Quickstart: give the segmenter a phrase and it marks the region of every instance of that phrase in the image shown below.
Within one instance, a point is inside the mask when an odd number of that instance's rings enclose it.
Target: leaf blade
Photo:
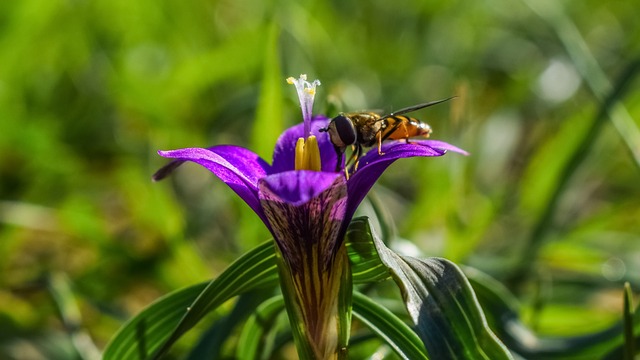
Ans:
[[[370,329],[386,342],[395,351],[397,355],[407,360],[420,359],[428,359],[422,341],[412,329],[400,319],[390,311],[359,292],[353,292],[353,312],[354,316],[364,323]]]
[[[233,297],[253,289],[270,286],[275,286],[277,282],[277,273],[274,259],[273,242],[269,241],[255,248],[232,263],[219,277],[208,283],[202,283],[173,292],[159,299],[126,323],[112,339],[105,349],[104,359],[146,359],[150,357],[158,358],[168,350],[183,334],[194,326],[207,314],[221,304]]]
[[[350,226],[362,236],[367,233],[378,254],[380,260],[385,266],[400,289],[411,318],[417,327],[416,331],[425,345],[429,357],[439,359],[512,359],[511,354],[490,329],[469,282],[459,268],[448,260],[436,258],[420,259],[399,255],[387,248],[375,234],[365,217],[353,220]]]
[[[285,308],[283,296],[279,295],[271,298],[261,304],[254,313],[250,317],[244,325],[238,341],[239,345],[236,352],[237,359],[257,359],[261,358],[259,349],[262,339],[272,325],[276,318]]]

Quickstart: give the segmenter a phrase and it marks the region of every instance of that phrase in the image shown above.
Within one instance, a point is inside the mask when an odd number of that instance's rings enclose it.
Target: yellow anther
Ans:
[[[295,170],[304,170],[321,171],[321,166],[320,153],[316,137],[312,135],[305,141],[302,137],[297,140],[295,152]]]
[[[316,137],[314,135],[310,135],[305,143],[305,161],[307,165],[308,170],[319,171],[321,170],[321,160],[320,155],[319,148]]]
[[[305,154],[304,150],[305,144],[304,138],[299,138],[297,141],[295,151],[295,170],[303,170],[304,168]]]

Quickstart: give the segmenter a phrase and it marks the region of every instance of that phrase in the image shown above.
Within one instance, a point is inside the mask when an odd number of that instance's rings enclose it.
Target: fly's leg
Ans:
[[[378,144],[378,154],[380,155],[384,155],[384,154],[381,149],[382,143],[382,131],[379,131],[376,135],[377,140]]]
[[[345,163],[344,169],[346,178],[348,179],[349,177],[349,170],[350,164],[354,163],[352,172],[356,172],[354,171],[357,170],[358,160],[361,154],[362,147],[359,145],[352,145],[352,151],[351,155]]]
[[[407,144],[412,143],[409,140],[409,132],[407,128],[405,123],[401,123],[401,125],[400,125],[404,131],[405,137],[405,141]]]
[[[353,172],[357,171],[359,163],[359,160],[362,153],[362,147],[361,145],[357,145],[357,147],[354,153],[356,154],[355,159],[355,163],[353,168]],[[347,178],[348,180],[348,177]]]

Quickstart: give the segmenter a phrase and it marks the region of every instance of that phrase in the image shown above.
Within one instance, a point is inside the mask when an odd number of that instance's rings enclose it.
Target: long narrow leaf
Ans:
[[[212,281],[189,308],[175,330],[154,356],[154,358],[158,358],[167,351],[174,342],[195,325],[209,312],[231,298],[250,290],[265,286],[274,286],[277,282],[277,272],[274,262],[273,242],[267,242],[255,248],[237,260],[226,269],[219,277]]]
[[[261,347],[265,334],[273,328],[277,317],[284,309],[284,298],[280,295],[272,298],[262,303],[247,321],[244,326],[238,341],[240,345],[237,349],[236,355],[238,359],[261,359],[265,349]]]
[[[205,282],[175,291],[158,299],[129,321],[118,331],[107,346],[103,355],[103,359],[146,359],[151,351],[159,346],[173,330],[184,315],[185,311],[207,286],[209,282]]]
[[[633,306],[633,296],[630,284],[627,281],[624,286],[623,307],[623,314],[624,336],[624,346],[625,360],[633,360],[635,356],[636,350],[635,352],[634,325],[634,321],[633,321],[635,310]]]
[[[232,330],[240,324],[244,323],[264,301],[273,295],[273,291],[261,289],[247,292],[239,296],[232,310],[219,321],[217,321],[210,327],[201,336],[197,343],[191,350],[186,360],[215,359],[219,359],[223,358],[222,350],[224,345],[233,335]]]
[[[220,276],[207,285],[199,284],[170,294],[160,299],[128,322],[115,336],[105,350],[104,359],[147,359],[155,353],[155,358],[165,353],[178,338],[191,328],[209,312],[231,298],[250,290],[264,286],[274,286],[277,282],[277,274],[275,264],[273,260],[273,244],[269,242],[257,247],[238,259],[225,270]]]
[[[402,358],[408,360],[427,359],[426,351],[422,342],[416,333],[411,328],[395,315],[387,309],[361,293],[353,292],[353,312],[355,317],[361,321],[371,330],[381,338]]]

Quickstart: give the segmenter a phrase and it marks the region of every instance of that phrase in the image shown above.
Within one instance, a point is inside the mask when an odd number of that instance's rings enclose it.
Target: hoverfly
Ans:
[[[386,140],[399,140],[404,139],[409,143],[409,138],[421,136],[428,138],[432,131],[429,125],[415,118],[402,115],[444,102],[454,97],[439,100],[407,107],[383,116],[373,112],[359,112],[341,113],[332,119],[326,128],[319,129],[323,132],[327,132],[338,156],[336,170],[339,170],[343,155],[349,145],[355,150],[345,164],[345,170],[348,163],[354,162],[353,171],[357,170],[358,160],[362,154],[364,147],[371,147],[377,143],[378,153],[382,155],[382,142]]]

